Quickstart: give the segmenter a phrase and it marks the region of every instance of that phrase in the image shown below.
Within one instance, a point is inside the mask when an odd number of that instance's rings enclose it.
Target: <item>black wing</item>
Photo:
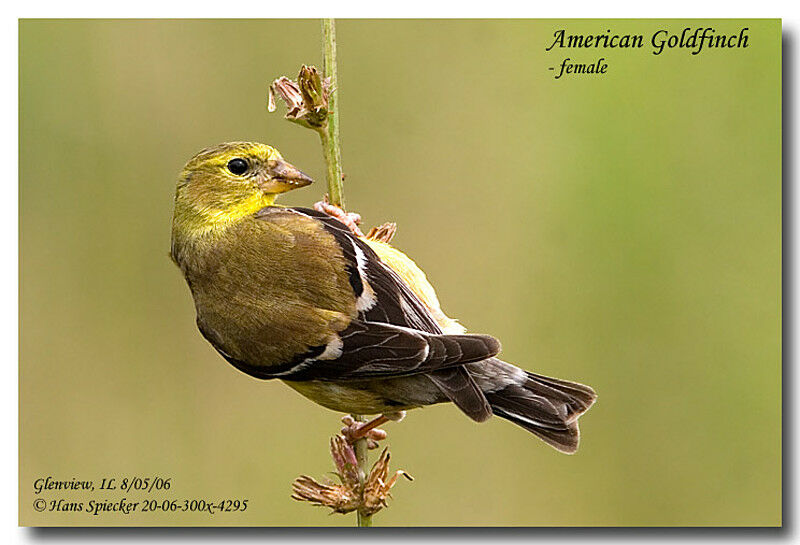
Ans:
[[[234,365],[254,376],[292,380],[329,380],[333,381],[399,377],[423,373],[451,400],[473,419],[484,420],[492,414],[489,404],[463,364],[484,360],[500,352],[500,344],[495,338],[485,335],[445,335],[422,302],[396,273],[382,262],[370,246],[353,235],[345,225],[329,215],[305,208],[270,208],[258,213],[255,217],[265,217],[270,214],[287,212],[301,214],[320,222],[339,245],[345,258],[351,286],[358,302],[359,317],[339,334],[339,338],[325,347],[310,347],[309,352],[283,365],[266,369],[231,361]]]
[[[358,312],[360,321],[387,323],[435,334],[441,334],[442,330],[424,305],[396,272],[382,262],[380,258],[368,244],[353,235],[347,227],[335,218],[315,210],[302,208],[292,208],[293,212],[309,216],[322,223],[327,232],[332,235],[342,250],[346,260],[351,284],[357,297],[368,298],[372,289],[375,303]]]
[[[198,320],[198,326],[201,332],[232,365],[249,374],[264,379],[277,378],[296,381],[309,380],[322,380],[335,381],[398,377],[432,372],[484,360],[499,352],[500,346],[497,340],[490,336],[482,335],[434,335],[384,323],[353,321],[330,346],[317,346],[281,365],[262,366],[249,364],[231,357],[220,348],[221,343],[213,331]]]

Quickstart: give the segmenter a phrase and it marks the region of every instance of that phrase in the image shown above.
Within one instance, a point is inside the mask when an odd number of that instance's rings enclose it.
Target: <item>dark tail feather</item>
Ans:
[[[492,392],[484,392],[494,414],[510,421],[531,432],[561,452],[572,454],[578,449],[579,439],[578,417],[591,407],[597,397],[592,388],[581,384],[530,373],[528,373],[523,383],[511,383],[502,388]]]
[[[526,372],[528,380],[525,384],[526,389],[534,394],[543,396],[555,403],[563,403],[567,411],[568,422],[572,422],[589,409],[597,399],[597,395],[591,387],[578,383]]]
[[[478,422],[482,422],[489,419],[493,414],[486,398],[471,376],[464,367],[460,366],[441,370],[426,375],[456,406],[472,419]]]

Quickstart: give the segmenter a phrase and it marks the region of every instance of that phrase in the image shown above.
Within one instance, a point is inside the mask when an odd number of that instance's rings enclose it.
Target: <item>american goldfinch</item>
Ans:
[[[527,429],[563,453],[575,453],[579,442],[578,417],[594,403],[597,394],[587,386],[529,372],[496,358],[501,345],[493,336],[464,333],[463,327],[442,312],[434,291],[420,269],[404,254],[383,241],[361,237],[334,216],[312,209],[283,207],[274,203],[279,194],[311,184],[310,178],[284,160],[276,149],[260,143],[224,143],[201,151],[185,165],[177,184],[172,230],[171,257],[182,270],[195,302],[199,330],[224,359],[241,371],[259,379],[279,379],[309,399],[334,411],[378,416],[365,430],[411,409],[451,401],[470,418],[481,423],[494,414]]]

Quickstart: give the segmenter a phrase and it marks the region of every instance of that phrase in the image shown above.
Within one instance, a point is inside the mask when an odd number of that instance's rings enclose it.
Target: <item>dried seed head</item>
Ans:
[[[388,448],[384,449],[379,458],[373,466],[363,485],[360,481],[357,461],[353,447],[341,436],[336,436],[330,440],[331,454],[341,485],[330,482],[321,483],[306,475],[299,476],[292,484],[292,498],[299,501],[306,501],[319,506],[329,507],[333,512],[346,513],[358,510],[362,515],[369,516],[388,506],[387,499],[391,497],[390,492],[400,474],[412,481],[414,479],[402,470],[397,471],[389,478],[389,465],[390,455]]]
[[[287,107],[286,118],[309,128],[320,129],[326,126],[327,122],[329,98],[330,94],[330,79],[322,79],[315,67],[303,65],[300,70],[297,83],[284,76],[274,80],[269,89],[268,106],[268,111],[273,112],[277,109],[275,100],[276,96],[285,102]]]
[[[321,483],[308,476],[303,475],[294,480],[292,487],[293,491],[292,498],[299,501],[307,501],[314,504],[331,508],[333,512],[342,513],[351,512],[359,508],[362,502],[362,486],[360,481],[358,464],[354,449],[342,436],[337,435],[330,440],[330,452],[336,469],[336,473],[342,484],[329,483]]]

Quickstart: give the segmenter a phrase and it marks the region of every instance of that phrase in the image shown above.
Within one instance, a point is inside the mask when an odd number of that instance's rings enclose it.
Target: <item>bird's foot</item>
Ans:
[[[314,208],[316,211],[324,213],[335,218],[346,225],[353,234],[360,237],[364,236],[363,232],[360,230],[359,225],[361,222],[361,216],[356,213],[350,213],[346,212],[340,207],[330,203],[326,194],[324,199],[314,204]]]
[[[376,427],[390,420],[387,417],[382,415],[366,423],[358,422],[351,416],[347,415],[342,418],[342,422],[346,425],[341,430],[342,435],[344,436],[348,443],[352,444],[361,439],[366,438],[368,449],[374,449],[378,447],[378,441],[386,439],[387,433],[383,430]]]

